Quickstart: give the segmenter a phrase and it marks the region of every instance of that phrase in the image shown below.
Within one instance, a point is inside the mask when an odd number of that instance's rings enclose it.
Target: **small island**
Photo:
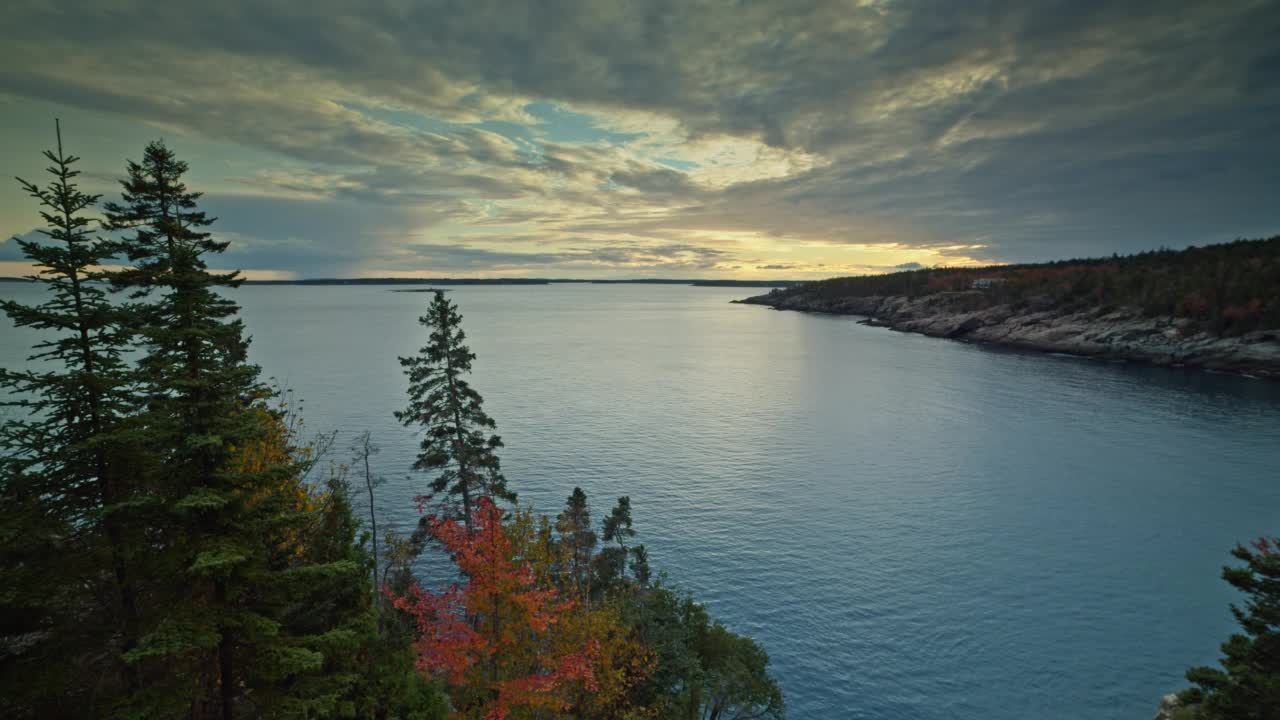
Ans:
[[[1127,256],[976,268],[932,268],[874,276],[846,277],[808,283],[733,302],[764,305],[777,309],[865,316],[863,323],[925,335],[1106,359],[1200,368],[1271,378],[1280,377],[1280,302],[1273,290],[1280,285],[1280,240],[1280,236],[1180,250],[1162,250]]]

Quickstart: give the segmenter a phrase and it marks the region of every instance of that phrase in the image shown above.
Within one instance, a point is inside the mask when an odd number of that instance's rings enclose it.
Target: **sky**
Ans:
[[[1028,0],[738,0],[440,0],[294,0],[5,0],[0,18],[0,175],[40,179],[59,117],[67,150],[82,157],[83,187],[113,200],[127,159],[138,159],[147,141],[161,139],[192,166],[188,178],[231,249],[212,264],[260,278],[381,276],[808,279],[910,268],[1053,260],[1275,235],[1280,232],[1280,6],[1277,0],[1154,1]],[[0,188],[0,276],[27,269],[11,236],[29,236],[40,223],[33,204],[12,179]]]

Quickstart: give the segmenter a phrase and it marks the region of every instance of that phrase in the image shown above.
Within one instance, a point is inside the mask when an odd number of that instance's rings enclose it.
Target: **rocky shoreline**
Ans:
[[[768,306],[776,309],[864,316],[866,324],[937,337],[984,342],[1025,349],[1177,367],[1192,367],[1259,377],[1280,378],[1280,330],[1257,331],[1234,337],[1219,337],[1200,331],[1192,321],[1173,317],[1146,317],[1137,309],[1094,308],[1068,312],[1051,307],[992,305],[982,291],[948,292],[917,297],[879,296],[830,298],[804,292],[804,288],[774,292],[733,302]]]

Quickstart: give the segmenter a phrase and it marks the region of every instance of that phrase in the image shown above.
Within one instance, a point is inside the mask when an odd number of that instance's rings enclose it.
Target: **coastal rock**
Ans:
[[[1179,700],[1177,695],[1170,694],[1163,697],[1153,720],[1179,720],[1180,711],[1184,709],[1184,707]]]
[[[829,297],[792,291],[752,297],[738,302],[766,305],[777,309],[865,316],[864,324],[938,337],[987,342],[1020,348],[1163,365],[1184,366],[1270,377],[1280,377],[1280,332],[1273,330],[1253,332],[1236,337],[1219,337],[1200,331],[1187,319],[1163,316],[1147,317],[1137,309],[1096,307],[1067,311],[1047,307],[1042,303],[1029,303],[1016,308],[1006,305],[985,306],[988,298],[980,291],[940,293],[914,298],[901,296]]]

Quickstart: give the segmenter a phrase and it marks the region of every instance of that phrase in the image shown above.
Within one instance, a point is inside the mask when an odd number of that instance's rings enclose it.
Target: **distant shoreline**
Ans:
[[[1280,379],[1280,302],[1275,301],[1280,283],[1280,236],[1173,250],[1163,249],[1130,255],[987,267],[921,268],[880,275],[856,276],[817,281],[736,301],[779,309],[864,316],[864,324],[939,337],[1117,361],[1130,361],[1161,366],[1198,368]]]
[[[1280,330],[1262,330],[1234,337],[1218,337],[1198,330],[1188,320],[1164,316],[1146,317],[1138,308],[1090,308],[1077,310],[1017,308],[1005,304],[975,310],[973,300],[981,298],[980,291],[948,292],[919,297],[891,296],[850,297],[835,299],[809,295],[802,291],[778,292],[731,301],[735,303],[761,305],[781,310],[860,316],[861,324],[967,342],[979,342],[1031,351],[1169,367],[1185,367],[1280,380]]]
[[[736,287],[785,288],[799,286],[804,281],[790,280],[756,280],[678,279],[663,278],[645,279],[577,279],[547,278],[308,278],[292,280],[244,280],[245,285],[333,286],[338,285],[371,286],[393,285],[494,286],[524,286],[562,284],[637,284],[674,285],[704,287]],[[26,277],[0,276],[0,282],[34,282]]]
[[[790,280],[749,280],[681,279],[656,278],[652,279],[588,279],[536,278],[314,278],[293,280],[246,280],[245,285],[391,285],[494,286],[513,285],[521,286],[563,284],[643,284],[709,287],[792,287],[800,285],[802,281]]]

